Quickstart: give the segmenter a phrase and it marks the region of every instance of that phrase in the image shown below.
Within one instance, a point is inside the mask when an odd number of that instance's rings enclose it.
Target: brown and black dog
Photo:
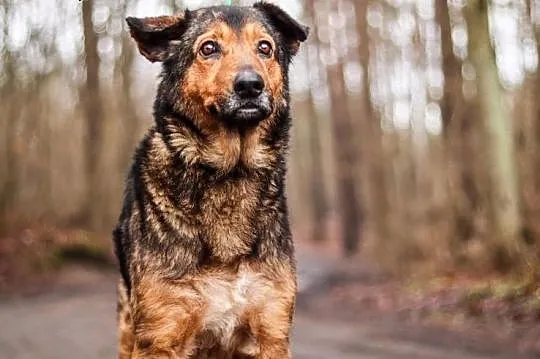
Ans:
[[[151,61],[163,61],[162,76],[154,106],[155,123],[138,147],[126,185],[124,206],[114,233],[114,240],[122,278],[119,288],[118,314],[120,342],[119,358],[246,358],[277,359],[290,358],[289,334],[295,303],[296,281],[294,250],[289,227],[285,191],[286,158],[291,120],[289,110],[288,70],[291,59],[308,35],[308,30],[275,5],[260,2],[250,7],[221,6],[188,11],[181,15],[146,18],[128,18],[127,23],[142,55]]]

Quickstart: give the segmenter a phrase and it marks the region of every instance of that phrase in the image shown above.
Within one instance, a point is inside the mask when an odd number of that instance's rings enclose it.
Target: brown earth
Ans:
[[[331,260],[316,256],[308,251],[299,256],[300,293],[292,344],[294,357],[298,359],[350,359],[354,358],[375,359],[407,358],[430,359],[522,359],[539,357],[532,354],[525,354],[504,342],[494,341],[465,334],[457,334],[416,325],[407,324],[393,317],[373,311],[370,315],[355,315],[344,308],[338,308],[328,295],[336,264]],[[101,271],[88,267],[72,266],[63,269],[53,285],[40,294],[30,296],[5,298],[0,303],[0,359],[59,359],[76,357],[80,359],[115,358],[115,291],[116,273],[109,271]],[[357,280],[373,280],[373,273],[366,272],[365,277]],[[368,305],[366,312],[371,312]]]

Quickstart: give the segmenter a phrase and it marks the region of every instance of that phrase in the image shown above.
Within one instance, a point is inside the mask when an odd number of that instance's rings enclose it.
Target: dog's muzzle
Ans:
[[[234,80],[233,87],[233,93],[227,98],[222,106],[222,117],[232,125],[243,126],[250,126],[255,125],[270,115],[272,108],[272,104],[271,97],[265,88],[265,84],[263,78],[258,73],[251,69],[243,69],[237,75]]]

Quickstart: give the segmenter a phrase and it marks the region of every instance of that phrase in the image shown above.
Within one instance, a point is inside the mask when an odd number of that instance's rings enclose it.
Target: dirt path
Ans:
[[[115,274],[105,273],[74,268],[65,272],[54,288],[54,292],[34,297],[0,302],[0,359],[54,359],[73,358],[82,359],[115,358]],[[350,359],[354,358],[371,359],[415,358],[422,359],[471,359],[506,358],[511,359],[528,358],[514,353],[475,353],[465,349],[466,345],[458,340],[442,345],[419,337],[401,335],[407,331],[390,323],[374,322],[356,323],[332,317],[332,313],[312,313],[299,306],[297,313],[293,338],[293,350],[295,359]],[[303,291],[323,276],[329,265],[307,257],[300,257],[300,287]]]

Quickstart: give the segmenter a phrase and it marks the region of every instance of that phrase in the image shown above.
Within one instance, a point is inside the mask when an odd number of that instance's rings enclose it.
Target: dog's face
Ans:
[[[141,53],[151,61],[164,61],[163,81],[166,85],[158,96],[166,100],[174,110],[187,115],[198,127],[211,128],[218,121],[232,127],[254,126],[270,116],[288,103],[287,71],[291,59],[307,36],[309,30],[298,23],[277,6],[262,2],[250,7],[212,7],[186,12],[181,16],[167,16],[141,19],[127,18],[132,35],[137,42]]]

